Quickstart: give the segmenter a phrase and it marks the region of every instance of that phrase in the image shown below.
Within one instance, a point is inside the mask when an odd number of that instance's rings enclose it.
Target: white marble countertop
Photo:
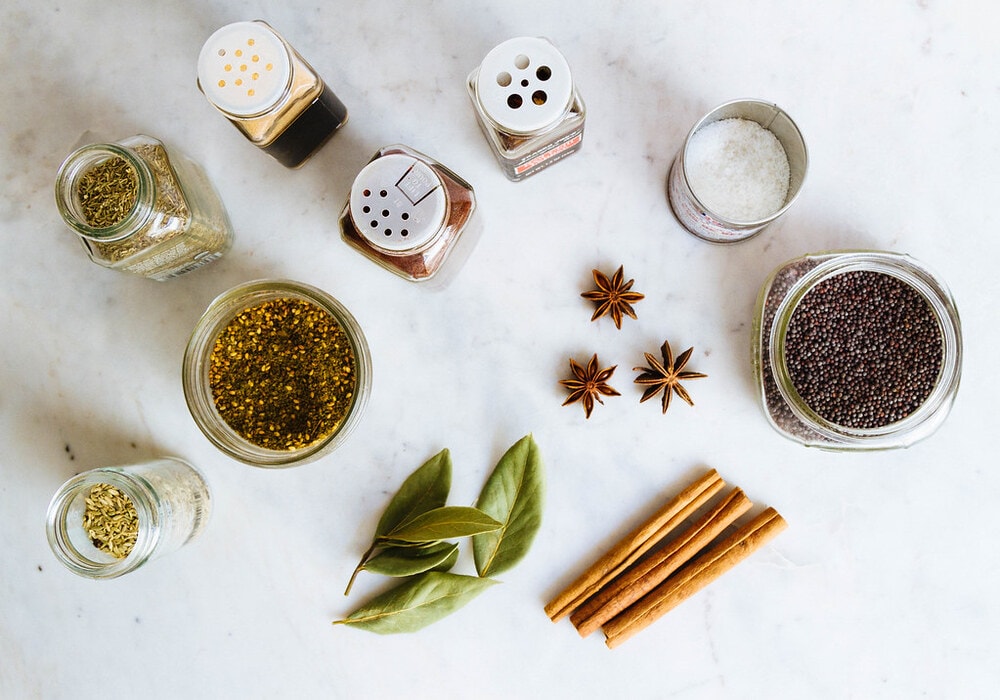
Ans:
[[[0,354],[0,697],[282,698],[287,697],[987,697],[997,692],[1000,628],[996,461],[998,221],[992,197],[1000,151],[1000,58],[993,11],[973,2],[531,2],[66,2],[7,0],[0,9],[0,92],[4,97],[0,151]],[[934,267],[951,287],[963,318],[966,349],[962,388],[949,419],[934,436],[904,451],[835,455],[799,447],[771,430],[756,399],[750,372],[750,326],[757,289],[776,265],[810,251],[861,247],[907,252]],[[186,337],[211,298],[239,282],[283,276],[319,286],[343,301],[364,328],[374,359],[374,388],[365,418],[347,443],[319,462],[281,472],[250,468],[224,457],[200,433],[186,409],[178,375]],[[341,592],[390,494],[425,458],[448,446],[456,463],[451,503],[470,503],[504,448],[531,431],[545,458],[548,488],[544,523],[528,558],[464,610],[414,635],[385,637],[329,624],[384,586],[375,576],[361,578],[349,600]],[[706,464],[785,516],[790,528],[773,543],[617,650],[546,619],[542,605],[598,554]],[[58,218],[51,195],[56,167],[86,129],[117,138],[149,132],[200,161],[222,194],[236,229],[236,245],[224,260],[183,278],[160,284],[97,268]],[[787,215],[757,238],[737,246],[711,246],[686,233],[672,217],[663,190],[668,166],[690,126],[713,106],[740,96],[772,100],[786,109],[804,132],[812,160],[804,191]],[[174,454],[200,466],[211,483],[216,510],[200,540],[119,580],[96,582],[76,577],[57,564],[45,540],[44,516],[49,497],[74,472]],[[345,246],[335,224],[354,176],[379,146],[403,142],[440,160],[475,185],[485,226],[481,241],[450,287],[435,293],[394,277]],[[352,112],[350,122],[302,169],[290,172],[254,148],[209,107],[195,85],[195,58],[205,37],[226,22],[260,17],[277,27],[316,68]],[[518,35],[548,36],[565,54],[589,111],[582,152],[517,185],[506,180],[475,123],[463,82],[491,47]],[[631,369],[665,340],[696,348],[692,366],[710,376],[690,387],[697,406],[640,404]],[[619,367],[614,382],[621,392],[586,421],[579,406],[561,407],[568,358],[594,354]],[[619,332],[607,319],[590,324],[590,270],[621,265],[646,296]]]

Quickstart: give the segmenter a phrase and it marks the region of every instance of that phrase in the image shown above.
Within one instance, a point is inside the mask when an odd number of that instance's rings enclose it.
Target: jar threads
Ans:
[[[884,252],[849,251],[806,256],[783,265],[762,286],[754,327],[754,370],[765,414],[778,432],[803,444],[838,450],[862,450],[904,447],[933,433],[946,418],[958,389],[961,371],[962,343],[959,316],[949,291],[940,278],[908,256]],[[847,365],[822,359],[824,350],[819,341],[792,339],[792,343],[811,342],[813,347],[792,348],[792,357],[805,358],[804,368],[789,370],[789,329],[794,326],[796,313],[816,315],[810,322],[823,323],[824,314],[833,321],[833,334],[825,342],[838,343],[837,352],[850,355],[859,367],[857,381],[870,381],[868,404],[881,414],[849,418],[847,403],[863,403],[867,399],[840,394],[837,388],[828,391],[846,410],[825,406],[807,386],[811,377],[821,381],[823,372],[844,369]],[[837,337],[846,333],[843,328],[861,318],[859,309],[872,307],[867,313],[880,324],[879,307],[899,306],[899,298],[883,299],[894,287],[927,306],[912,305],[898,328],[852,329],[853,338]],[[906,348],[924,342],[940,343],[940,363],[930,358],[938,357],[937,347],[920,354]],[[911,383],[927,369],[936,373],[925,389]],[[920,335],[921,319],[926,314],[936,328],[936,333]],[[897,414],[901,394],[908,394],[911,402]],[[827,294],[822,304],[809,302],[809,294]],[[864,277],[877,283],[849,288]],[[883,343],[879,337],[895,334],[895,339]]]
[[[289,280],[263,280],[240,285],[214,299],[196,326],[185,351],[182,378],[186,401],[196,423],[209,440],[230,457],[258,467],[288,467],[321,458],[343,442],[357,424],[367,402],[371,381],[371,361],[367,343],[355,319],[335,298],[313,287]],[[350,384],[322,384],[327,380],[338,382],[344,368]],[[287,433],[286,442],[275,442],[274,433]],[[331,341],[330,328],[343,334]],[[237,419],[241,411],[250,416],[248,420]],[[328,344],[343,341],[339,349]],[[311,328],[316,322],[324,324],[321,328]],[[228,389],[225,381],[236,380]],[[260,343],[270,348],[262,353]],[[245,341],[253,345],[239,347]]]

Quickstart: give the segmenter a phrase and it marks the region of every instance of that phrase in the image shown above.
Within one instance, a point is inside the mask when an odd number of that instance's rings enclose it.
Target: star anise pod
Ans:
[[[558,382],[568,388],[570,393],[563,406],[582,400],[587,420],[593,411],[595,399],[603,405],[602,394],[606,396],[620,396],[619,392],[607,384],[617,366],[599,369],[598,358],[595,353],[585,368],[571,358],[569,362],[574,378]]]
[[[624,313],[636,320],[636,314],[631,304],[644,298],[643,294],[630,291],[635,279],[623,283],[623,266],[620,266],[610,279],[603,273],[596,269],[593,270],[593,277],[598,289],[582,293],[581,296],[598,304],[592,316],[591,322],[610,313],[617,328],[621,328],[622,317]]]
[[[666,340],[661,347],[662,363],[649,353],[643,353],[649,367],[634,367],[643,371],[633,382],[647,386],[641,399],[640,403],[652,398],[662,390],[662,410],[665,415],[669,407],[674,393],[691,406],[695,405],[689,395],[680,382],[684,380],[708,377],[706,374],[690,371],[683,371],[693,351],[693,347],[689,348],[678,356],[675,360],[668,342]]]

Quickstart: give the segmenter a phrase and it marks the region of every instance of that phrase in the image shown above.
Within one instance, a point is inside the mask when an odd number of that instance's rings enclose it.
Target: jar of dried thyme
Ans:
[[[178,549],[195,538],[203,531],[210,513],[210,494],[205,480],[194,467],[177,458],[166,457],[142,463],[93,469],[69,479],[55,494],[48,508],[47,536],[54,555],[72,572],[92,579],[109,579],[131,572],[150,561]]]
[[[932,434],[944,422],[958,390],[962,360],[962,337],[958,312],[948,288],[938,276],[908,255],[869,251],[843,251],[809,255],[790,261],[775,271],[762,286],[755,315],[753,353],[756,380],[765,413],[776,431],[802,444],[833,450],[869,450],[905,447]]]
[[[184,355],[182,380],[187,403],[195,422],[209,440],[230,457],[257,467],[289,467],[317,459],[340,445],[357,424],[367,401],[371,383],[371,358],[366,340],[354,317],[333,296],[311,286],[289,280],[263,280],[243,284],[219,296],[208,307],[193,332]]]
[[[102,266],[162,281],[190,272],[221,257],[231,246],[233,236],[230,221],[220,198],[201,167],[176,150],[149,136],[138,135],[112,143],[97,143],[84,146],[73,152],[59,168],[55,188],[56,202],[64,221],[78,236],[91,260]]]

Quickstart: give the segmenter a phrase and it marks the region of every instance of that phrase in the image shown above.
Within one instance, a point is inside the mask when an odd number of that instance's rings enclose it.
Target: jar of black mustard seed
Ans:
[[[285,280],[263,280],[242,284],[220,295],[210,304],[192,333],[183,359],[182,384],[188,407],[198,427],[222,453],[252,466],[275,468],[299,465],[323,457],[343,442],[359,421],[371,388],[371,361],[368,346],[360,327],[347,309],[328,293],[300,282]]]
[[[908,255],[869,251],[842,251],[809,255],[785,263],[770,276],[761,289],[754,320],[753,364],[760,397],[767,419],[780,434],[805,445],[834,450],[869,450],[905,447],[932,434],[945,420],[957,392],[961,375],[962,343],[959,315],[952,296],[942,280]]]

